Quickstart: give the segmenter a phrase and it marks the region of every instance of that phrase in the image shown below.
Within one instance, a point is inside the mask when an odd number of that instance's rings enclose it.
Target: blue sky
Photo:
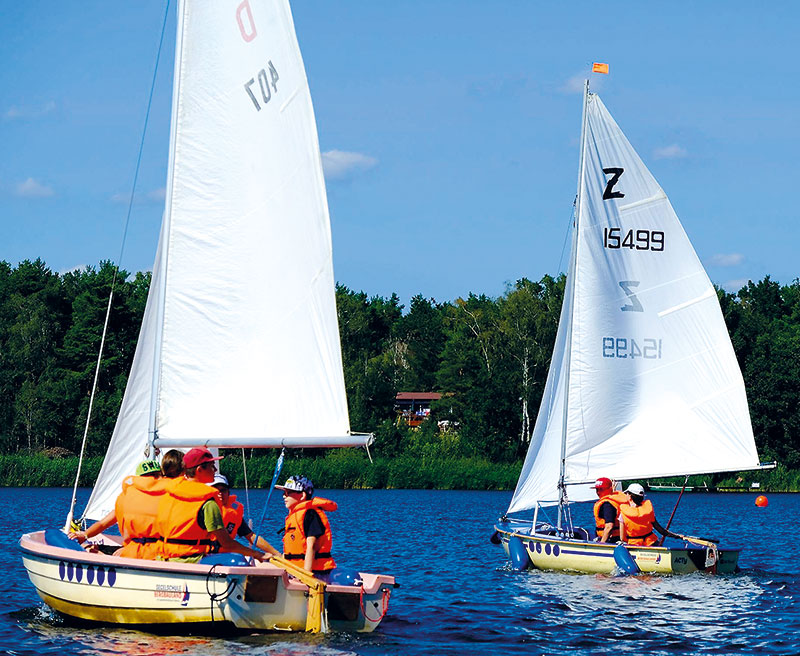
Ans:
[[[611,76],[593,76],[592,84],[671,200],[713,281],[730,289],[768,274],[785,284],[800,276],[798,211],[793,200],[799,170],[797,40],[800,4],[778,1],[762,6],[736,1],[648,3],[413,1],[404,2],[296,0],[292,6],[313,96],[325,166],[332,223],[336,278],[351,288],[385,296],[396,291],[405,303],[418,292],[443,302],[471,292],[499,295],[510,281],[556,273],[567,266],[562,254],[575,192],[581,105],[580,83],[594,60],[610,63]],[[12,262],[41,257],[57,272],[118,257],[165,1],[128,2],[5,0],[0,31],[0,258]],[[174,31],[173,0],[137,193],[122,266],[130,271],[150,269],[154,255],[166,176]]]

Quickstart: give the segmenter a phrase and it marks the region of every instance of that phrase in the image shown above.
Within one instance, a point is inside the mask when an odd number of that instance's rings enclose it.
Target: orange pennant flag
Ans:
[[[597,63],[593,63],[592,72],[596,73],[609,74],[609,65],[606,63]]]

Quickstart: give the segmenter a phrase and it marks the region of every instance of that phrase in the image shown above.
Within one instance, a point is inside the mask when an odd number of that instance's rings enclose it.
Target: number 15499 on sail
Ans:
[[[602,337],[602,354],[604,358],[635,359],[635,358],[656,359],[661,359],[662,355],[662,339],[646,338],[641,340],[641,346],[634,338]]]

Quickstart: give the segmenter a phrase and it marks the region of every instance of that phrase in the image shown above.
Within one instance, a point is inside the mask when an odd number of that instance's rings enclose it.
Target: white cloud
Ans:
[[[56,108],[56,103],[52,100],[40,106],[19,106],[15,105],[8,108],[4,114],[4,118],[11,120],[18,119],[24,119],[37,118],[53,112]]]
[[[166,188],[162,187],[151,191],[146,194],[147,199],[153,202],[163,202],[166,197]]]
[[[585,83],[587,77],[590,81],[590,89],[593,91],[602,91],[607,76],[602,74],[591,74],[591,64],[587,63],[586,68],[581,72],[577,73],[564,82],[559,89],[560,93],[571,94],[583,94]]]
[[[164,187],[153,190],[142,195],[141,192],[137,192],[134,198],[134,202],[137,204],[156,204],[163,203],[166,191]],[[130,194],[129,192],[113,194],[109,199],[114,203],[127,205],[130,199]]]
[[[335,150],[332,150],[322,153],[322,160],[324,175],[327,180],[336,180],[346,178],[355,173],[365,171],[374,167],[379,163],[376,158],[360,153]]]
[[[665,147],[657,148],[654,152],[654,159],[672,159],[683,158],[687,156],[687,152],[686,149],[676,144],[673,144]]]
[[[576,74],[567,80],[560,89],[561,92],[570,94],[583,93],[585,82],[587,75],[585,74]]]
[[[733,253],[729,254],[715,254],[708,260],[708,264],[712,266],[723,267],[730,267],[737,266],[743,263],[745,259],[744,255],[740,253]]]
[[[40,198],[53,196],[54,192],[52,188],[37,181],[32,178],[28,178],[23,182],[19,183],[16,188],[16,192],[18,196],[33,198]]]
[[[743,278],[739,279],[730,280],[722,284],[721,287],[726,291],[730,293],[734,293],[738,292],[741,288],[745,286],[750,282],[750,278]]]
[[[57,273],[62,276],[71,273],[76,272],[80,272],[86,269],[88,265],[84,264],[79,264],[81,265],[77,265],[61,270]]]

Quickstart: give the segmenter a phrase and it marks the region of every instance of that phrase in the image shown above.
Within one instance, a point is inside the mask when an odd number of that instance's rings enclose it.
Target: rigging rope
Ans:
[[[249,520],[251,531],[252,529],[252,518],[249,493],[249,488],[247,472],[246,461],[245,449],[246,448],[242,447],[242,461],[243,467],[245,488],[246,502],[246,513]]]
[[[210,608],[211,622],[215,622],[214,613],[214,607],[215,601],[219,606],[219,602],[226,600],[233,592],[237,583],[236,579],[231,579],[229,582],[226,575],[226,588],[224,592],[220,593],[212,593],[210,589],[210,581],[214,575],[214,571],[218,565],[214,563],[206,574],[206,591],[210,600]]]
[[[267,494],[267,498],[264,505],[264,509],[255,531],[255,537],[252,544],[256,545],[263,523],[265,519],[272,492],[274,489],[283,466],[285,452],[285,448],[282,448],[281,452],[277,460],[271,484]]]
[[[73,521],[78,485],[85,451],[93,404],[95,398],[101,363],[110,316],[114,291],[124,252],[138,177],[140,169],[145,138],[151,109],[159,62],[163,45],[170,0],[166,0],[159,43],[156,55],[149,95],[132,185],[128,205],[119,256],[114,269],[99,350],[87,415],[70,507],[65,524],[65,531],[69,530]]]
[[[381,603],[382,609],[380,616],[376,619],[370,618],[367,613],[363,600],[365,594],[365,590],[362,583],[360,590],[359,601],[360,608],[365,619],[372,623],[379,623],[384,618],[388,611],[389,607],[389,599],[390,591],[387,587],[382,589],[382,599]],[[377,602],[373,602],[377,606]]]

